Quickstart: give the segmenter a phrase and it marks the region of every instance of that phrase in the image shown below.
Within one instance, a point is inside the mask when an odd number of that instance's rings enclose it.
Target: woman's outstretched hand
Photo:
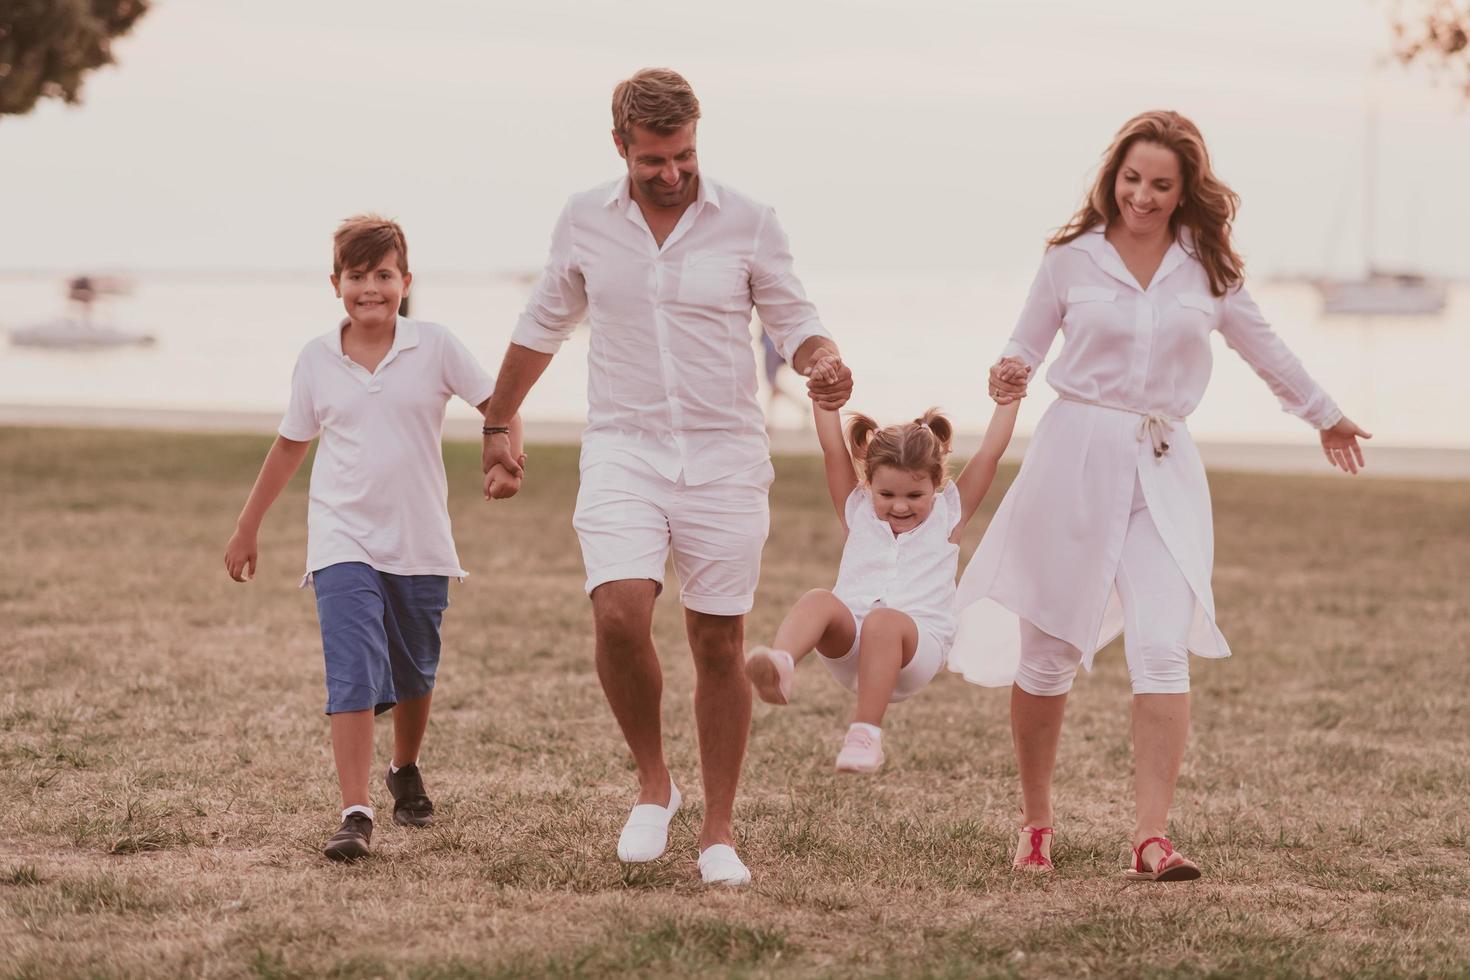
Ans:
[[[1321,443],[1328,462],[1348,473],[1355,475],[1360,469],[1365,467],[1364,457],[1358,441],[1359,437],[1366,439],[1372,438],[1371,434],[1361,428],[1344,416],[1332,427],[1320,430]]]
[[[1017,357],[1003,357],[991,367],[989,377],[989,394],[997,404],[1006,405],[1026,396],[1031,368]]]

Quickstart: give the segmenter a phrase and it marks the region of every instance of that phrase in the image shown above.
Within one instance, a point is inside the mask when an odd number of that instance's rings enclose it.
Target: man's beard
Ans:
[[[693,181],[693,175],[681,175],[679,183],[671,188],[655,178],[642,183],[646,195],[655,205],[667,207],[676,205],[685,201]]]

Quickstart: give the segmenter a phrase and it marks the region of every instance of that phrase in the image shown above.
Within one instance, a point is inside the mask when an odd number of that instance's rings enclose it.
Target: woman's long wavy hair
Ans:
[[[1175,111],[1158,110],[1141,113],[1128,121],[1116,134],[1086,201],[1067,224],[1053,234],[1047,245],[1063,245],[1099,226],[1105,227],[1120,216],[1115,190],[1118,174],[1128,150],[1138,141],[1153,143],[1173,151],[1180,164],[1183,187],[1181,204],[1170,217],[1170,230],[1205,268],[1213,294],[1219,297],[1243,279],[1244,260],[1232,249],[1231,226],[1239,206],[1239,196],[1214,174],[1203,138],[1194,123]],[[1180,236],[1181,227],[1190,230],[1190,238]]]
[[[946,467],[952,445],[953,427],[949,420],[934,407],[913,421],[881,428],[871,417],[858,413],[851,414],[847,426],[847,435],[852,457],[858,465],[865,483],[870,482],[872,473],[882,465],[929,476],[937,490],[943,487],[947,476]]]

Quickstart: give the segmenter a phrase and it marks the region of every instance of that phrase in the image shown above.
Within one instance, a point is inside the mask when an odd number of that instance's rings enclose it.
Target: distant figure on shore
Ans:
[[[464,578],[451,533],[441,435],[447,401],[455,395],[485,412],[493,386],[491,379],[454,335],[441,325],[405,319],[397,313],[412,284],[405,237],[397,223],[368,214],[346,220],[335,233],[332,284],[347,313],[330,331],[304,345],[293,372],[289,405],[223,557],[233,580],[247,582],[256,574],[258,531],[267,513],[320,435],[310,483],[305,584],[314,588],[322,638],[331,740],[341,794],[341,824],[322,849],[327,858],[346,862],[369,855],[375,816],[370,793],[375,715],[392,711],[394,753],[384,779],[394,802],[393,822],[406,827],[428,827],[435,814],[418,766],[440,658],[440,628],[449,597],[449,578]],[[484,495],[501,499],[515,494],[521,478],[496,464],[485,476]],[[512,414],[503,426],[513,456],[520,457],[520,418]]]
[[[962,631],[950,667],[976,678],[1007,671],[1012,675],[1012,728],[1021,782],[1023,821],[1013,862],[1016,869],[1051,871],[1051,783],[1067,697],[1080,663],[1090,669],[1096,652],[1122,631],[1133,693],[1135,823],[1129,879],[1159,881],[1198,878],[1200,869],[1171,846],[1166,825],[1189,729],[1189,653],[1220,659],[1231,652],[1216,622],[1211,580],[1214,541],[1206,474],[1185,422],[1203,396],[1211,368],[1210,336],[1216,329],[1265,381],[1285,409],[1317,428],[1328,462],[1352,474],[1364,463],[1358,439],[1370,436],[1347,418],[1273,332],[1243,285],[1243,264],[1230,239],[1239,197],[1213,173],[1201,133],[1175,111],[1136,115],[1117,133],[1084,206],[1051,238],[1010,342],[990,375],[990,394],[1001,405],[1024,395],[1029,381],[1008,376],[1008,366],[1039,367],[1060,330],[1063,346],[1046,379],[1059,395],[1038,424],[1018,476],[1003,500],[959,585],[958,604],[994,603],[992,622],[1009,617],[1009,628]]]
[[[788,400],[799,408],[802,401],[784,389],[781,384],[783,369],[787,367],[787,363],[762,324],[760,328],[760,337],[762,346],[764,373],[767,384],[767,390],[765,412],[766,426],[768,433],[773,427],[775,407],[778,400]]]
[[[751,691],[743,671],[744,617],[752,607],[769,520],[768,489],[774,475],[758,396],[757,371],[749,330],[753,305],[779,351],[802,374],[823,353],[837,352],[793,270],[792,255],[774,211],[701,172],[695,144],[700,105],[688,81],[669,69],[647,69],[618,84],[613,95],[613,144],[627,171],[617,179],[570,197],[555,226],[548,263],[512,336],[486,418],[492,427],[510,418],[578,322],[590,317],[589,406],[575,516],[592,606],[598,676],[637,766],[638,795],[618,841],[617,856],[625,862],[652,862],[666,850],[669,825],[683,800],[665,762],[661,724],[662,674],[651,634],[653,609],[672,552],[696,675],[695,708],[704,791],[698,865],[704,883],[744,885],[751,874],[734,849],[733,807],[750,725]],[[846,402],[853,382],[843,366],[832,376],[808,384],[812,399],[834,411]],[[521,473],[515,455],[502,436],[486,437],[483,464]]]
[[[98,295],[98,289],[92,278],[84,273],[71,278],[68,283],[68,298],[74,309],[78,318],[82,323],[90,325],[92,321],[93,308]]]
[[[912,421],[881,428],[867,415],[852,415],[846,441],[838,412],[816,405],[813,409],[829,493],[846,538],[835,586],[807,591],[781,622],[770,647],[752,648],[745,670],[761,700],[783,706],[791,699],[796,663],[814,650],[834,679],[857,695],[857,705],[834,767],[840,772],[875,773],[884,763],[882,723],[889,704],[912,697],[942,669],[955,634],[954,600],[960,536],[989,489],[1012,434],[1020,401],[995,408],[981,446],[955,480],[947,475],[954,428],[948,418],[932,409]],[[831,376],[837,359],[828,355],[812,366],[813,378]],[[1022,376],[1028,369],[1007,365],[1007,372]]]

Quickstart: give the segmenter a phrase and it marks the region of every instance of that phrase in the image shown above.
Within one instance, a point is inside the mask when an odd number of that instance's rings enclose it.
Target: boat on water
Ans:
[[[1409,271],[1389,272],[1378,267],[1375,261],[1379,137],[1376,107],[1370,104],[1367,113],[1364,146],[1362,241],[1364,275],[1352,278],[1321,278],[1313,281],[1322,299],[1324,314],[1366,317],[1383,316],[1434,316],[1443,312],[1447,299],[1447,285],[1442,281]]]
[[[102,349],[129,346],[148,346],[157,342],[153,335],[120,330],[108,325],[100,325],[79,317],[62,317],[9,331],[11,345],[58,349]]]
[[[1316,282],[1323,304],[1323,313],[1334,315],[1381,316],[1434,316],[1443,312],[1447,301],[1447,289],[1444,282],[1414,273],[1392,273],[1374,270],[1364,277],[1353,279],[1323,279]]]

